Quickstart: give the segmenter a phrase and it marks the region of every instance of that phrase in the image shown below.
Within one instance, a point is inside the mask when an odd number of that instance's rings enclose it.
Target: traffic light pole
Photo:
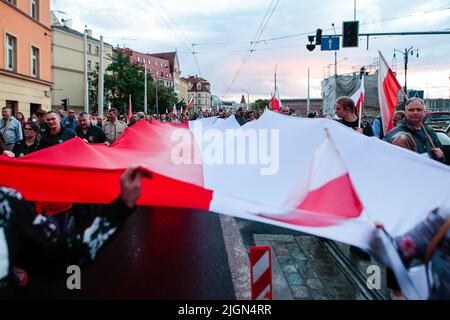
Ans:
[[[446,35],[450,34],[450,31],[422,31],[420,32],[392,32],[370,33],[360,33],[359,32],[358,37],[367,37],[367,51],[369,48],[369,37],[384,36],[399,36],[420,35]],[[334,34],[336,35],[322,35],[322,38],[327,38],[335,36],[336,37],[343,37],[343,35],[342,34],[338,35]],[[308,36],[309,41],[313,41],[314,40],[314,36]],[[312,48],[313,49],[308,49],[311,51],[315,50]]]

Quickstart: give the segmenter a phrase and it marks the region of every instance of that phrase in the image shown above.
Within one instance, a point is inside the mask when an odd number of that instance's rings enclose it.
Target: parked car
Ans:
[[[445,163],[448,165],[450,165],[450,138],[444,130],[442,130],[436,129],[435,131],[442,146],[445,157]]]
[[[436,129],[443,129],[445,130],[450,124],[450,112],[427,112],[424,121],[424,123]]]

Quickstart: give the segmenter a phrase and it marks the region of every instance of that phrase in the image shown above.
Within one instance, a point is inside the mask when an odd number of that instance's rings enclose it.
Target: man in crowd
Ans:
[[[99,126],[97,127],[102,128],[103,122],[103,116],[99,115],[97,117],[97,121],[96,126]]]
[[[247,120],[244,114],[244,109],[245,108],[241,107],[237,109],[235,117],[239,124],[242,126],[247,123]]]
[[[22,126],[20,122],[12,116],[12,109],[9,107],[2,107],[2,118],[0,121],[0,133],[2,134],[7,151],[12,151],[15,144],[23,139],[23,135]]]
[[[57,112],[51,111],[46,114],[46,122],[49,128],[49,130],[42,136],[39,147],[39,150],[47,148],[64,142],[68,140],[76,137],[76,133],[73,129],[62,127],[60,118]]]
[[[37,110],[35,114],[37,118],[39,127],[40,127],[40,134],[41,136],[45,135],[49,128],[47,124],[46,119],[47,111],[40,109],[38,110]]]
[[[113,108],[109,110],[107,118],[108,118],[106,122],[104,122],[102,128],[106,136],[107,140],[108,143],[111,144],[119,138],[127,128],[127,124],[125,122],[118,120],[118,113],[117,109]]]
[[[84,140],[88,143],[103,143],[107,141],[106,136],[102,129],[97,126],[92,125],[89,114],[83,111],[78,118],[79,126],[75,129],[77,136]]]
[[[382,140],[384,139],[384,133],[381,115],[374,120],[373,125],[373,130],[375,137],[376,137]],[[394,129],[398,124],[405,116],[405,112],[400,110],[395,112],[392,121]]]
[[[137,123],[138,121],[138,116],[135,112],[134,114],[132,114],[130,121],[129,119],[128,127],[130,127]]]
[[[75,130],[75,129],[77,125],[77,121],[75,112],[73,110],[69,110],[69,115],[66,117],[64,117],[61,123],[61,126],[64,128],[69,128],[73,130]]]
[[[408,100],[405,107],[406,111],[406,117],[400,121],[397,126],[384,137],[384,140],[389,141],[392,137],[394,135],[399,132],[408,132],[413,136],[417,149],[417,153],[422,154],[426,154],[431,158],[441,162],[443,162],[445,159],[441,144],[436,134],[432,128],[424,124],[423,122],[425,115],[425,104],[423,100],[419,98],[413,98]]]
[[[281,113],[285,115],[289,116],[290,112],[290,110],[288,106],[283,106],[281,109]]]
[[[336,115],[340,118],[339,122],[343,124],[348,127],[352,128],[358,132],[363,134],[367,136],[374,136],[373,130],[371,124],[364,120],[361,120],[361,126],[359,123],[359,119],[357,115],[357,110],[354,101],[349,97],[344,96],[339,98],[336,102]]]

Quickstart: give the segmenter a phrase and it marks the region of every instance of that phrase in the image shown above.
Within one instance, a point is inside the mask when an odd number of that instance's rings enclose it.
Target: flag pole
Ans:
[[[361,128],[362,119],[362,115],[363,103],[361,103],[361,106],[359,112],[359,117],[358,128]]]

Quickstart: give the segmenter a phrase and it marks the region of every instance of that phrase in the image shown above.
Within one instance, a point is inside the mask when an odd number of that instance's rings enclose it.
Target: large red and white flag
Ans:
[[[380,111],[382,119],[383,125],[384,134],[386,135],[389,131],[393,129],[393,125],[392,120],[398,104],[398,92],[400,91],[401,87],[393,72],[389,67],[384,57],[379,50],[379,59],[378,82],[379,99]]]
[[[282,104],[279,93],[278,88],[276,88],[274,95],[273,95],[269,104],[270,108],[274,111],[280,112],[282,107]]]
[[[394,270],[407,298],[426,298],[426,291],[416,287],[410,277],[411,271],[405,269],[389,238],[375,228],[375,221],[382,223],[392,239],[401,236],[423,222],[436,207],[450,208],[450,197],[448,190],[450,172],[446,166],[379,140],[355,134],[337,122],[324,119],[309,121],[299,118],[287,117],[267,110],[260,118],[241,127],[234,117],[219,119],[212,117],[178,124],[141,121],[129,128],[111,146],[86,144],[79,137],[18,159],[0,158],[0,185],[17,189],[29,201],[88,203],[109,203],[120,195],[120,175],[131,165],[139,163],[148,167],[152,172],[152,179],[143,179],[141,195],[136,204],[146,206],[189,208],[209,211],[291,229],[357,246],[367,251]],[[72,182],[63,188],[56,182],[65,179]],[[419,181],[428,188],[412,188]],[[86,192],[86,179],[90,180],[90,189]],[[44,181],[37,188],[35,181]]]
[[[358,89],[351,97],[354,102],[359,114],[360,114],[363,108],[364,101],[365,95],[364,79],[365,80],[364,74],[361,79],[361,83],[359,88]]]

